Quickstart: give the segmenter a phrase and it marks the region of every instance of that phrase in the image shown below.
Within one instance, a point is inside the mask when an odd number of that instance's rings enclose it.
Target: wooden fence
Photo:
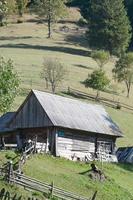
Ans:
[[[25,148],[25,149],[22,153],[20,157],[20,160],[18,162],[18,170],[21,174],[22,168],[22,167],[25,163],[27,159],[28,158],[33,154],[36,152],[36,142],[33,142],[35,143],[31,143],[33,144],[27,148]]]
[[[55,186],[53,182],[50,184],[43,182],[40,181],[33,178],[31,178],[22,174],[22,168],[23,164],[25,164],[27,158],[32,155],[35,151],[35,144],[33,144],[23,152],[19,161],[18,166],[19,166],[17,171],[14,171],[13,166],[13,162],[11,161],[7,163],[1,168],[0,169],[0,176],[1,176],[10,184],[14,184],[22,186],[25,188],[40,192],[44,194],[50,198],[54,197],[65,200],[95,200],[97,195],[97,191],[89,198],[83,197],[68,191],[66,191],[62,189]],[[18,198],[16,194],[12,197],[10,193],[5,191],[3,189],[1,194],[1,198],[0,199],[5,200],[9,199],[14,200],[21,200],[22,198],[21,196],[19,197]],[[32,198],[27,198],[30,200],[35,200]],[[3,193],[3,197],[2,195]]]
[[[40,192],[41,192],[48,195],[47,196],[51,197],[50,198],[54,196],[55,197],[66,200],[91,200],[96,198],[96,191],[92,198],[87,198],[79,196],[78,195],[71,192],[66,191],[54,186],[54,183],[49,184],[47,183],[42,182],[32,178],[32,179],[29,177],[22,174],[20,174],[16,172],[15,172],[10,176],[9,181],[10,183],[14,183],[21,186]]]
[[[98,100],[100,100],[98,101],[106,105],[107,106],[112,107],[118,109],[122,108],[126,109],[130,111],[133,111],[133,106],[123,103],[119,101],[115,101],[108,98],[105,98],[101,96],[101,98],[100,96]],[[96,96],[91,94],[86,93],[72,88],[68,87],[68,93],[75,96],[75,97],[88,99],[94,101],[96,101]]]
[[[71,192],[67,191],[64,190],[60,188],[55,186],[53,182],[51,184],[45,183],[47,182],[42,182],[36,179],[28,177],[23,174],[13,170],[13,166],[12,162],[9,162],[6,166],[6,168],[1,168],[1,173],[0,175],[4,177],[6,181],[8,181],[9,184],[15,184],[21,186],[22,186],[27,189],[40,192],[44,194],[48,197],[50,198],[55,197],[64,200],[95,200],[97,195],[97,191],[89,198],[80,196]],[[6,198],[4,199],[6,200]]]

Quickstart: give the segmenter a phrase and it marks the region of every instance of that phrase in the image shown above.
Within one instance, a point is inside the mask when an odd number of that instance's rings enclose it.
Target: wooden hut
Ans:
[[[103,107],[99,105],[90,104],[76,100],[35,90],[32,90],[24,102],[15,114],[10,123],[9,128],[12,129],[16,129],[17,145],[18,143],[19,148],[22,148],[26,140],[36,140],[37,146],[38,151],[42,151],[49,152],[54,155],[57,156],[65,157],[69,159],[79,160],[99,158],[100,154],[104,154],[110,156],[114,154],[115,148],[115,143],[117,138],[122,136],[122,133],[119,128],[112,120]]]
[[[117,154],[118,161],[122,163],[128,163],[133,164],[133,146],[129,147],[121,147],[117,150],[116,154]]]

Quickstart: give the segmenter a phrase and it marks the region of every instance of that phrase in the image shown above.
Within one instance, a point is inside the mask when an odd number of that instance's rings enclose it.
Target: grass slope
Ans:
[[[68,75],[56,92],[66,91],[68,86],[77,89],[94,94],[96,92],[90,89],[86,89],[81,83],[93,69],[97,67],[96,61],[95,63],[89,55],[91,51],[88,48],[87,42],[84,36],[85,29],[77,29],[77,25],[73,23],[66,23],[65,25],[69,27],[69,32],[65,33],[59,29],[65,24],[61,23],[56,24],[53,28],[53,38],[48,40],[47,35],[47,28],[46,24],[34,22],[36,16],[25,16],[26,20],[24,24],[9,24],[5,27],[0,27],[0,55],[14,60],[15,68],[19,74],[21,81],[21,86],[22,90],[20,95],[16,98],[11,110],[16,110],[21,104],[30,89],[46,90],[45,86],[45,82],[40,78],[40,74],[42,69],[42,65],[44,58],[51,58],[55,57],[65,64],[68,71]],[[133,145],[133,136],[132,131],[133,125],[132,121],[133,117],[132,114],[125,111],[117,111],[111,108],[107,108],[112,117],[118,124],[125,134],[125,138],[119,140],[118,144],[120,145],[128,146]],[[133,105],[132,98],[133,100],[133,88],[131,92],[131,96],[128,100],[126,97],[125,85],[121,84],[118,84],[111,80],[111,92],[117,92],[117,96],[113,93],[109,93],[101,92],[102,96],[119,101],[119,100],[128,104]],[[109,77],[111,78],[111,71],[114,65],[115,58],[112,58],[109,63],[104,67],[107,72]],[[75,14],[75,11],[71,10],[72,17],[76,20],[77,16],[79,19],[78,13]]]
[[[24,171],[27,175],[49,183],[51,183],[53,180],[55,185],[66,190],[68,190],[83,196],[89,197],[93,194],[95,190],[98,190],[98,195],[97,199],[100,200],[133,200],[133,192],[132,188],[133,184],[133,166],[129,165],[105,164],[103,165],[103,169],[108,179],[103,183],[95,181],[92,181],[85,172],[89,170],[90,168],[89,164],[78,163],[70,161],[68,161],[64,159],[56,158],[48,156],[41,155],[37,155],[30,160],[28,160],[26,165],[24,167]]]
[[[0,177],[0,191],[3,187],[4,188],[11,193],[12,197],[15,194],[17,194],[17,196],[21,196],[22,194],[23,199],[27,199],[27,197],[30,197],[34,195],[34,193],[29,191],[24,190],[24,188],[22,187],[18,187],[15,185],[10,185],[2,178],[4,177]],[[0,151],[0,167],[3,167],[9,160],[13,160],[14,165],[17,161],[18,161],[19,155],[12,151]]]

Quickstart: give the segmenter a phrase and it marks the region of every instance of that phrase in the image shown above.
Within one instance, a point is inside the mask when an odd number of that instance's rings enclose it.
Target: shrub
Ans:
[[[87,24],[86,20],[82,17],[78,20],[77,24],[82,27],[86,25]]]
[[[11,160],[15,158],[16,157],[16,153],[14,151],[11,151],[7,152],[5,156],[6,158],[7,159]]]

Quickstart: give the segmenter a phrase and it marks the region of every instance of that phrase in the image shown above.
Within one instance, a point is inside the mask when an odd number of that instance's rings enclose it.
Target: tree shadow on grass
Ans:
[[[121,168],[127,171],[133,172],[133,164],[125,163],[117,163],[114,165],[116,165]]]
[[[91,67],[80,64],[75,64],[74,66],[81,68],[88,69],[89,70],[93,70],[93,68]]]
[[[84,33],[78,33],[81,31],[77,31],[75,34],[67,35],[66,36],[64,40],[69,44],[71,44],[78,45],[83,47],[88,48],[89,46],[88,42],[84,35]],[[90,55],[89,53],[88,56]]]
[[[12,42],[12,40],[25,39],[30,39],[34,37],[30,36],[2,36],[1,35],[0,40],[11,40]],[[40,37],[35,37],[38,38]]]
[[[22,43],[18,43],[20,44],[6,44],[0,45],[0,48],[15,48],[22,49],[20,48],[25,49],[32,49],[39,50],[50,51],[59,52],[71,54],[73,55],[84,56],[88,57],[89,51],[80,49],[71,48],[67,47],[53,46],[47,46],[37,45],[33,45]]]

